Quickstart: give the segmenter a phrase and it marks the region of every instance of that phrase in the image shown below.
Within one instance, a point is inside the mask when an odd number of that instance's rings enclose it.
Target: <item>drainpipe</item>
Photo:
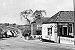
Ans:
[[[31,24],[31,35],[33,35],[33,24]]]
[[[57,43],[60,43],[60,37],[59,28],[59,24],[57,22],[57,34],[58,38],[57,39]]]

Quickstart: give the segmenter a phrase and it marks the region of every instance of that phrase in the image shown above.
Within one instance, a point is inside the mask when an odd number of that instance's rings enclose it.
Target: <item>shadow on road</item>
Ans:
[[[57,43],[51,40],[41,39],[42,42],[46,42]]]

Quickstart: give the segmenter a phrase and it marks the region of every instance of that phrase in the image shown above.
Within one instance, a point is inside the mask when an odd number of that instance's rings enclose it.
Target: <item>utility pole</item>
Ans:
[[[74,27],[73,32],[74,30],[74,46],[75,44],[75,0],[73,0],[74,12]]]

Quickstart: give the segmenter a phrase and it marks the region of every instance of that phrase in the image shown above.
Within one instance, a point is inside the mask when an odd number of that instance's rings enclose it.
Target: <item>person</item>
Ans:
[[[28,39],[28,33],[27,33],[24,35],[25,39]]]
[[[28,36],[31,36],[31,33],[29,31]]]

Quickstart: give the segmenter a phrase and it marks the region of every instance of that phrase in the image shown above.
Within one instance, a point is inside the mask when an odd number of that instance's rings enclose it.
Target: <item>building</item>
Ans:
[[[40,18],[39,18],[35,20],[31,23],[31,34],[34,35],[42,35],[42,23],[48,20],[50,18],[48,17],[42,17]]]
[[[74,44],[74,29],[73,31],[74,27],[73,29],[74,25],[74,11],[61,11],[59,12],[54,15],[49,19],[45,22],[43,22],[42,29],[42,38],[44,39],[51,40],[58,43],[70,44]]]

